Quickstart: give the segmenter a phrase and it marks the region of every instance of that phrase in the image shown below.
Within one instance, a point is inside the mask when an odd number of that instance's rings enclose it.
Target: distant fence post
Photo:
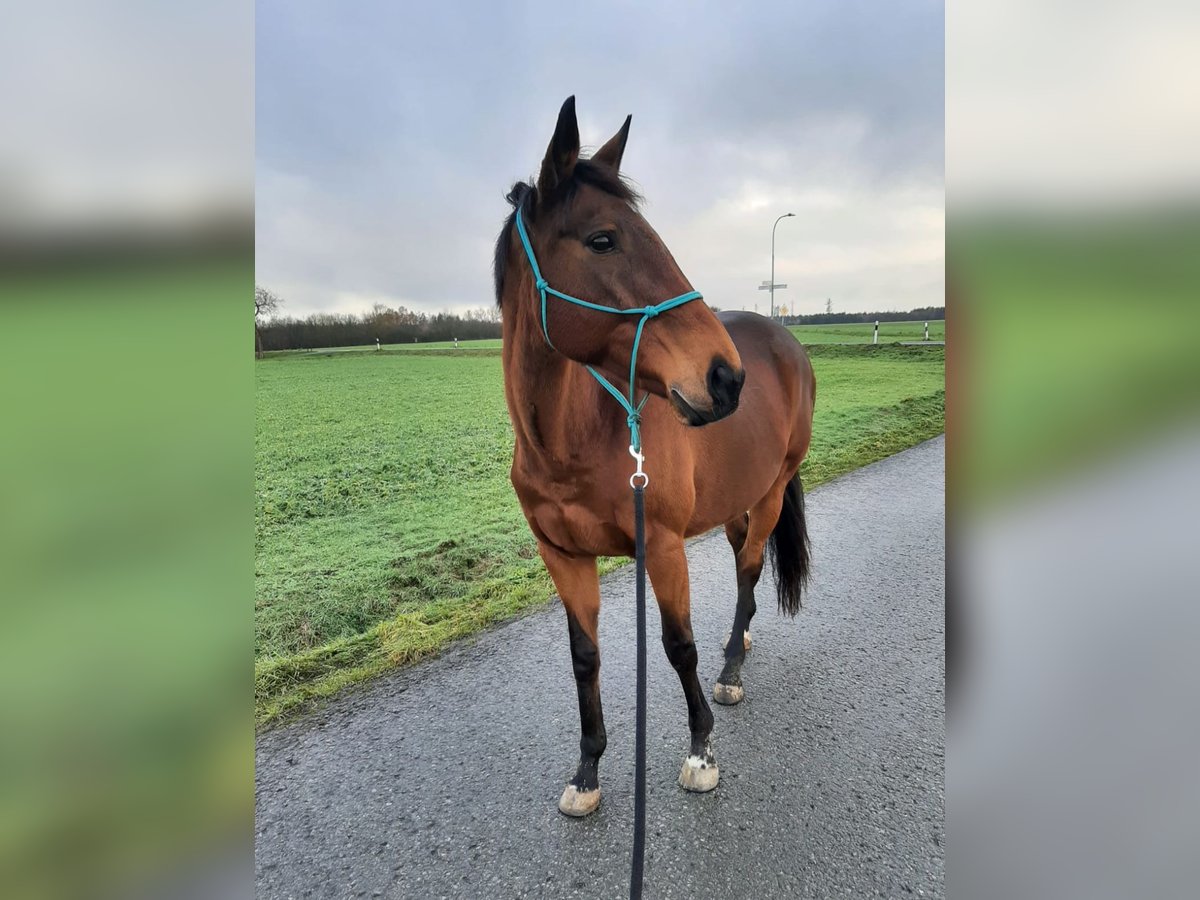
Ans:
[[[381,346],[380,339],[378,338],[376,339],[377,347],[377,351],[381,350]]]
[[[929,341],[929,326],[928,322],[924,322],[924,341]]]
[[[879,335],[879,323],[877,320],[874,324],[873,344],[877,344]]]

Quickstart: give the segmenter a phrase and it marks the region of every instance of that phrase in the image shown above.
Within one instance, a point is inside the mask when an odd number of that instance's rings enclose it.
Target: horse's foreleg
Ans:
[[[559,801],[559,808],[564,814],[577,817],[589,814],[599,806],[598,762],[606,747],[606,734],[601,703],[599,677],[598,618],[600,602],[599,580],[595,558],[586,557],[569,557],[539,542],[539,550],[566,609],[574,674],[576,681],[581,725],[580,758],[576,774],[567,785]]]
[[[687,563],[682,538],[671,534],[655,534],[648,539],[647,572],[651,580],[660,610],[663,645],[670,663],[678,673],[688,706],[691,739],[689,753],[684,762],[679,781],[681,786],[691,791],[705,792],[717,787],[719,772],[710,744],[713,717],[697,674],[698,657],[690,620],[690,599]]]
[[[725,664],[713,691],[714,701],[724,705],[738,704],[744,697],[744,689],[741,682],[741,671],[750,642],[748,630],[750,621],[756,609],[754,592],[762,571],[765,545],[779,518],[787,481],[784,480],[750,510],[747,517],[726,526],[727,536],[734,547],[737,570],[738,598],[731,635],[744,635],[744,641],[728,640],[724,649]],[[745,521],[740,527],[738,521]]]

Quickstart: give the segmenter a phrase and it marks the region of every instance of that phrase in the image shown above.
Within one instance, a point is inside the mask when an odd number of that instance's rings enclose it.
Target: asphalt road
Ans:
[[[737,707],[716,707],[713,745],[722,780],[712,794],[690,795],[675,785],[688,742],[683,693],[656,640],[650,641],[646,898],[944,896],[944,439],[940,437],[815,489],[807,496],[815,575],[804,608],[794,621],[777,614],[765,572],[751,653],[743,671],[747,699]],[[259,736],[256,751],[256,894],[260,898],[340,897],[621,897],[626,892],[632,837],[634,676],[632,567],[606,577],[601,622],[602,688],[609,742],[601,764],[602,807],[584,820],[559,815],[555,804],[577,761],[578,721],[564,615],[559,604],[340,698],[310,718]],[[717,531],[689,544],[694,624],[703,682],[710,688],[720,669],[722,640],[732,620],[736,592],[731,550]],[[657,634],[657,612],[651,604],[648,627]]]

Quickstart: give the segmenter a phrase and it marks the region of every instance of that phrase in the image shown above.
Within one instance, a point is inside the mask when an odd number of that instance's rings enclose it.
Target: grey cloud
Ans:
[[[938,3],[851,4],[831,3],[796,5],[613,4],[576,10],[548,4],[423,7],[419,14],[390,5],[373,8],[261,3],[257,35],[259,277],[288,296],[290,312],[370,306],[367,297],[427,309],[490,304],[489,251],[506,210],[501,196],[514,179],[534,173],[563,97],[576,93],[583,141],[596,147],[632,112],[634,121],[625,167],[648,194],[647,213],[698,288],[719,306],[753,306],[755,284],[768,274],[770,224],[792,202],[799,217],[780,226],[778,272],[802,311],[817,311],[831,292],[837,308],[903,308],[940,302],[942,286],[942,9]]]

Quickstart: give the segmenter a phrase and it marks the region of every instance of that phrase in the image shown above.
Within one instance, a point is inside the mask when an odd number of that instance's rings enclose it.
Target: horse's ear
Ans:
[[[580,141],[575,109],[575,99],[572,94],[564,103],[560,111],[555,131],[548,148],[538,180],[538,188],[540,196],[547,197],[560,184],[569,179],[578,160],[580,148]]]
[[[609,166],[614,170],[619,171],[629,131],[632,116],[628,115],[622,126],[614,136],[607,142],[592,156],[592,160]]]

